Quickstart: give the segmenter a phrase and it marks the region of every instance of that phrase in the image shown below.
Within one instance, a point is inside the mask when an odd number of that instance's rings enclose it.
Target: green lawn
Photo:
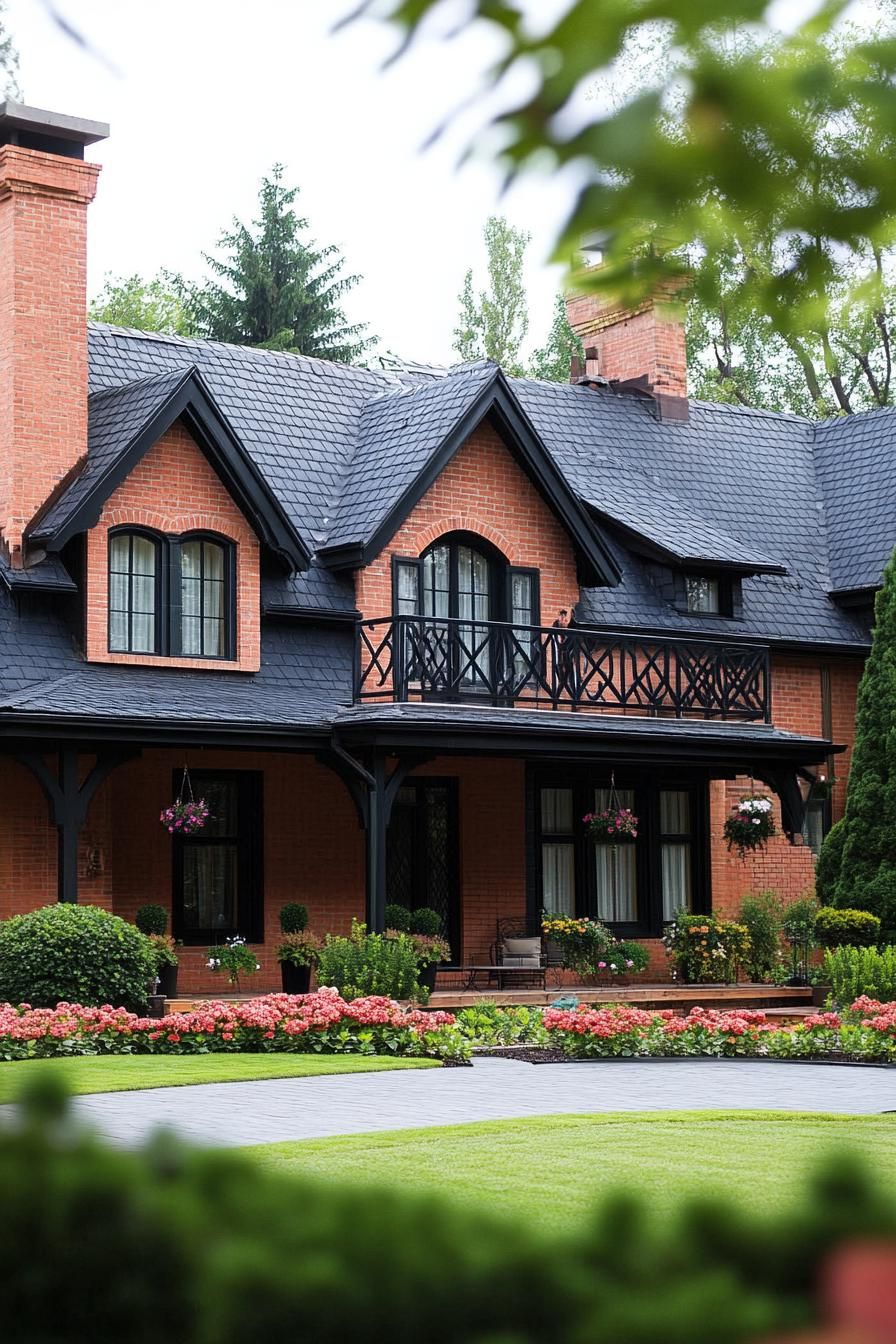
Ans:
[[[28,1079],[50,1075],[63,1079],[70,1093],[78,1094],[151,1088],[202,1083],[242,1081],[284,1077],[303,1077],[412,1068],[439,1067],[438,1061],[374,1056],[281,1054],[214,1054],[191,1056],[104,1056],[6,1062],[0,1062],[0,1103],[13,1102]]]
[[[549,1230],[566,1230],[586,1213],[593,1196],[616,1187],[641,1190],[661,1210],[687,1191],[724,1190],[759,1211],[790,1202],[800,1194],[807,1169],[827,1150],[846,1147],[866,1155],[880,1181],[896,1190],[896,1116],[861,1117],[765,1112],[678,1112],[546,1117],[267,1145],[245,1150],[269,1169],[319,1176],[336,1182],[395,1185],[427,1192],[437,1190],[464,1204],[522,1216]]]

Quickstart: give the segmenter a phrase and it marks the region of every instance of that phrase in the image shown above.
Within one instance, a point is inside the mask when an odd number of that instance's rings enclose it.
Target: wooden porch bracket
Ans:
[[[368,930],[375,933],[384,932],[387,879],[386,856],[387,831],[395,799],[404,780],[412,770],[431,758],[431,754],[411,753],[398,758],[390,774],[386,769],[386,753],[376,750],[370,760],[370,767],[346,750],[334,739],[326,752],[318,753],[317,760],[336,773],[345,784],[355,804],[360,824],[366,834],[366,894],[365,911]]]
[[[798,769],[793,771],[779,771],[766,768],[754,772],[756,777],[761,779],[779,796],[782,816],[782,828],[792,845],[796,844],[796,836],[802,834],[807,808],[807,800],[800,789],[798,780],[801,775],[807,777],[806,772]]]
[[[79,838],[91,801],[106,778],[120,765],[140,755],[139,749],[97,752],[95,764],[79,786],[79,750],[73,746],[59,749],[57,772],[53,772],[39,752],[21,752],[16,754],[15,760],[30,770],[37,780],[48,802],[51,818],[58,830],[57,899],[61,902],[78,903],[78,873],[77,862]]]

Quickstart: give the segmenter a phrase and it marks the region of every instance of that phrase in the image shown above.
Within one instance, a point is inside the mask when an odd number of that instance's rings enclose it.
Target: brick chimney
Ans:
[[[655,399],[661,418],[686,420],[688,416],[685,333],[680,302],[653,298],[631,310],[591,293],[571,293],[566,299],[569,323],[586,348],[586,374],[634,390],[643,389]]]
[[[85,146],[107,137],[109,127],[8,102],[0,104],[0,535],[14,565],[22,565],[22,534],[40,506],[86,453],[88,376],[87,337],[86,210],[95,195],[99,166],[83,161]]]

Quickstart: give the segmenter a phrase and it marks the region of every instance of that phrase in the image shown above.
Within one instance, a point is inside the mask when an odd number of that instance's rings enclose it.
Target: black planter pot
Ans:
[[[158,994],[168,999],[173,999],[177,997],[178,965],[163,964],[158,970]]]
[[[832,986],[828,984],[824,985],[812,985],[812,1005],[818,1007],[825,1008],[828,996],[832,993]]]
[[[287,962],[280,962],[283,992],[294,995],[306,994],[310,991],[311,966],[303,965],[297,965]]]
[[[434,991],[438,967],[438,963],[432,962],[425,966],[418,968],[417,976],[417,980],[421,987],[428,989],[430,993]]]

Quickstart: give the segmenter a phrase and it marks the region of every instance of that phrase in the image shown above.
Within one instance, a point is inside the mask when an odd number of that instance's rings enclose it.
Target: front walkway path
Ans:
[[[535,1066],[505,1059],[485,1058],[466,1068],[203,1085],[81,1096],[72,1101],[77,1115],[117,1143],[137,1143],[153,1129],[164,1125],[197,1144],[245,1145],[346,1134],[550,1114],[648,1110],[753,1109],[868,1114],[896,1108],[896,1069],[859,1068],[700,1060],[670,1063],[645,1061]]]

